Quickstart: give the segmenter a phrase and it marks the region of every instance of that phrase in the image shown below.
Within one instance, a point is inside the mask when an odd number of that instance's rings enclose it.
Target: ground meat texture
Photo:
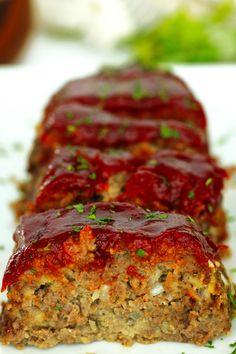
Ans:
[[[188,87],[181,79],[174,75],[169,73],[158,71],[145,71],[137,67],[133,67],[114,72],[104,73],[95,75],[88,78],[75,80],[68,83],[53,96],[46,109],[46,117],[59,105],[65,102],[76,102],[92,106],[97,106],[101,107],[105,110],[112,112],[120,116],[127,116],[144,119],[174,119],[186,122],[197,127],[201,127],[204,131],[206,128],[206,116],[200,103],[194,99],[193,95]]]
[[[97,340],[119,341],[128,346],[134,342],[149,343],[161,340],[169,340],[202,344],[228,332],[230,328],[231,305],[226,294],[232,291],[227,275],[217,256],[217,249],[211,241],[203,236],[198,227],[183,215],[158,212],[152,215],[130,204],[122,203],[97,203],[84,206],[84,211],[73,209],[50,210],[46,212],[24,217],[15,234],[16,248],[8,264],[3,281],[3,289],[8,288],[8,301],[4,306],[1,321],[1,339],[4,344],[13,344],[19,348],[28,344],[43,348],[51,347],[59,343],[86,343]]]
[[[172,150],[162,150],[153,155],[146,165],[142,165],[134,172],[126,183],[122,200],[131,201],[146,208],[153,210],[173,211],[189,215],[201,224],[204,232],[209,233],[215,242],[219,242],[225,239],[227,235],[226,220],[225,214],[221,205],[224,181],[227,177],[227,173],[224,169],[220,168],[214,159],[206,155],[200,154],[189,154]]]
[[[127,150],[133,150],[136,146],[144,143],[149,144],[149,149],[166,148],[174,148],[180,150],[186,150],[208,152],[208,146],[206,134],[200,129],[196,128],[192,128],[179,121],[171,120],[166,121],[162,120],[155,121],[151,120],[139,120],[127,118],[121,120],[115,116],[109,113],[75,103],[68,103],[60,106],[39,126],[38,133],[38,137],[30,159],[30,170],[32,171],[38,164],[47,159],[51,151],[57,147],[70,144],[73,145],[88,146],[98,148],[102,150],[108,148],[124,148]]]

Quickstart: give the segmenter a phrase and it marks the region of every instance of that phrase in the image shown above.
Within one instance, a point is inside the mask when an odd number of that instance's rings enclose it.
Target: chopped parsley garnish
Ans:
[[[162,220],[164,220],[168,218],[168,214],[163,214],[165,213],[161,214],[153,213],[149,213],[143,216],[145,217],[143,218],[148,219],[152,219],[156,218]]]
[[[89,165],[89,163],[84,157],[80,156],[77,159],[77,160],[79,164],[76,166],[77,170],[83,170],[88,169]]]
[[[105,217],[97,219],[97,221],[98,223],[103,225],[104,224],[110,223],[115,221],[114,220],[112,217]]]
[[[101,99],[105,99],[107,98],[109,93],[111,89],[111,88],[110,84],[106,83],[104,83],[100,88],[98,94]]]
[[[228,346],[232,347],[236,347],[236,342],[232,343]]]
[[[83,124],[91,125],[93,123],[93,119],[89,116],[87,117],[85,117],[82,121]]]
[[[73,205],[72,208],[77,209],[75,210],[79,213],[83,213],[84,211],[84,205],[81,203],[80,203]]]
[[[35,268],[31,268],[30,271],[33,273],[37,273],[37,270]]]
[[[139,100],[144,98],[148,96],[148,92],[143,88],[140,82],[136,82],[134,85],[132,94],[132,98],[135,100]]]
[[[165,87],[161,88],[161,89],[159,93],[159,96],[162,102],[167,102],[169,97],[168,98],[168,93],[166,88]]]
[[[74,225],[76,226],[72,226],[72,231],[76,232],[80,232],[81,231],[83,227],[82,226],[78,226]]]
[[[128,122],[122,122],[120,127],[119,128],[118,132],[121,134],[123,134],[129,126],[131,124]]]
[[[230,272],[235,273],[236,272],[236,268],[232,268],[231,267]]]
[[[209,213],[212,213],[214,210],[212,205],[210,204],[207,205],[207,206]]]
[[[63,306],[59,304],[57,304],[54,308],[55,310],[60,311],[62,310]]]
[[[0,245],[0,251],[2,251],[6,248],[5,247],[4,245]]]
[[[67,128],[67,132],[70,133],[74,133],[76,130],[77,129],[76,126],[72,125],[68,125]]]
[[[49,252],[51,249],[51,243],[49,243],[49,244],[45,246],[42,250],[45,252]]]
[[[178,138],[180,137],[180,133],[177,131],[165,125],[161,125],[160,130],[160,136],[165,139],[166,138]]]
[[[194,199],[195,195],[195,194],[194,190],[191,190],[188,194],[188,198],[190,199]]]
[[[206,186],[208,186],[213,183],[213,179],[212,178],[208,178],[205,183]]]
[[[198,109],[197,108],[197,104],[192,100],[188,98],[184,98],[183,100],[185,107],[190,108],[194,110]]]
[[[56,176],[54,175],[50,177],[51,182],[52,181],[56,179]]]
[[[213,346],[212,341],[208,341],[208,342],[205,346],[205,347],[210,348],[214,348],[214,344]]]
[[[147,163],[148,165],[153,166],[157,166],[158,162],[157,160],[153,159],[154,160],[149,160]]]
[[[96,180],[97,176],[95,172],[94,172],[90,174],[89,177],[91,180]]]
[[[193,223],[196,223],[194,219],[190,216],[189,215],[186,217],[186,221]]]
[[[66,114],[65,112],[66,118],[70,119],[74,118],[74,113],[72,112],[66,112]]]
[[[87,217],[88,219],[92,220],[96,220],[96,205],[93,205],[90,209],[89,213]]]
[[[231,292],[226,295],[228,295],[228,299],[229,299],[234,309],[236,309],[236,299],[232,293]]]
[[[144,250],[141,248],[136,250],[136,255],[140,257],[145,257],[146,253],[145,250]]]
[[[236,354],[236,347],[233,352],[229,353],[232,354]]]
[[[109,129],[106,127],[104,127],[100,129],[99,134],[99,138],[101,138],[101,139],[106,137],[107,133],[108,135]]]
[[[67,165],[66,167],[67,171],[71,171],[70,172],[74,171],[74,169],[73,165]]]

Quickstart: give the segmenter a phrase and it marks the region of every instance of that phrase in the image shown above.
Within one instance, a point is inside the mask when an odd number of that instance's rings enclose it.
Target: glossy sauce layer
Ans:
[[[85,234],[87,238],[94,238],[95,244],[93,263],[87,265],[88,272],[91,267],[105,266],[107,262],[111,262],[115,254],[121,251],[128,251],[135,254],[138,261],[149,260],[151,256],[155,256],[157,261],[181,259],[185,256],[194,256],[201,266],[207,266],[208,260],[217,257],[217,249],[211,241],[203,236],[196,225],[190,218],[182,215],[161,213],[162,212],[149,213],[128,203],[96,203],[78,207],[78,205],[68,209],[54,210],[23,217],[14,235],[16,246],[14,253],[10,259],[3,279],[2,290],[17,281],[22,273],[31,269],[33,261],[37,258],[47,257],[48,261],[47,268],[52,271],[71,264],[72,260],[68,255],[65,248],[67,238],[74,237],[74,243],[79,242],[81,237]]]
[[[222,198],[223,186],[224,179],[227,175],[226,171],[219,167],[214,159],[206,155],[200,154],[189,154],[172,150],[163,150],[158,152],[149,160],[145,166],[140,166],[127,182],[125,192],[123,196],[124,200],[133,201],[146,208],[175,211],[193,216],[199,216],[203,213],[213,213],[215,208],[219,206]]]
[[[85,79],[80,79],[72,81],[67,84],[53,96],[46,110],[46,116],[50,113],[59,105],[66,102],[76,102],[93,106],[98,106],[106,110],[122,116],[124,115],[136,118],[161,119],[175,119],[187,122],[201,128],[206,129],[206,118],[204,112],[200,103],[194,99],[190,90],[184,82],[174,75],[166,72],[155,71],[145,71],[137,67],[131,67],[122,70],[105,72]]]
[[[65,207],[74,200],[79,200],[80,202],[91,201],[100,195],[109,188],[109,177],[118,173],[123,172],[127,174],[136,170],[138,165],[142,163],[142,156],[136,156],[130,153],[119,150],[111,150],[108,152],[100,152],[99,150],[90,148],[80,148],[73,145],[68,147],[60,148],[56,149],[55,154],[46,167],[44,175],[39,185],[33,210],[36,211],[41,211],[49,209],[51,207],[56,208],[63,203]]]
[[[59,107],[45,120],[41,126],[39,137],[41,144],[48,147],[54,148],[60,145],[65,145],[69,144],[74,145],[88,146],[100,148],[111,147],[127,147],[133,144],[147,142],[159,145],[174,145],[176,149],[190,148],[198,151],[207,152],[208,148],[206,134],[200,129],[190,127],[180,121],[170,120],[166,121],[140,120],[125,118],[122,120],[111,114],[99,110],[74,103],[69,103]]]

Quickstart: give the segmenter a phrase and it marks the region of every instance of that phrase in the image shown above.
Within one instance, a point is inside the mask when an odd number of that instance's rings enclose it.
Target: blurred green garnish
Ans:
[[[223,0],[216,5],[212,5],[205,14],[197,15],[190,12],[187,7],[179,10],[157,21],[147,28],[139,31],[133,35],[123,40],[121,45],[129,50],[134,60],[147,67],[155,67],[161,62],[177,62],[208,62],[231,61],[236,60],[236,10],[233,0]]]

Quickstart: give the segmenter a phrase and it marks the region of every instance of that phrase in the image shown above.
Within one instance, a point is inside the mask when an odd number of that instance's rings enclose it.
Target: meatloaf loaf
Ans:
[[[148,213],[142,209],[126,203],[96,203],[64,209],[47,211],[29,216],[24,216],[15,234],[16,248],[8,264],[3,281],[2,290],[8,288],[8,302],[4,305],[1,323],[1,341],[6,344],[10,343],[20,348],[27,344],[43,348],[51,347],[59,343],[87,343],[97,340],[118,341],[129,346],[135,341],[142,343],[148,343],[164,340],[202,344],[228,332],[230,328],[231,306],[227,294],[233,291],[223,266],[217,257],[217,248],[209,239],[202,235],[195,223],[187,216],[162,212]]]
[[[138,167],[136,172],[132,173],[130,177],[124,186],[125,190],[123,196],[120,200],[129,201],[148,209],[153,210],[173,211],[184,214],[188,214],[195,219],[202,227],[204,233],[208,233],[215,242],[219,242],[225,239],[227,235],[226,216],[222,204],[222,200],[224,181],[228,176],[226,170],[220,167],[213,158],[207,155],[197,153],[191,154],[169,149],[157,151],[146,164]]]
[[[179,150],[184,150],[204,152],[208,152],[208,146],[206,132],[199,128],[193,128],[180,121],[172,120],[160,120],[156,121],[152,120],[139,120],[127,118],[121,119],[114,115],[100,110],[75,103],[68,103],[60,106],[39,125],[37,138],[30,160],[30,171],[33,171],[40,163],[48,158],[53,149],[59,146],[72,145],[88,146],[102,149],[107,148],[125,148],[126,150],[133,151],[141,144],[147,145],[146,150],[154,152],[159,148],[173,148]]]
[[[112,112],[120,116],[126,116],[144,119],[174,119],[185,122],[194,126],[206,129],[206,117],[201,105],[194,97],[188,86],[178,77],[173,74],[161,71],[146,71],[136,66],[104,72],[101,72],[96,75],[86,78],[71,81],[65,85],[53,96],[48,105],[45,112],[46,118],[59,105],[66,102],[76,102],[92,106],[98,106],[104,110]]]
[[[173,211],[184,214],[188,214],[200,224],[204,233],[208,233],[211,238],[217,243],[225,239],[227,235],[226,218],[222,205],[223,182],[227,175],[226,171],[218,166],[215,160],[208,155],[196,153],[191,154],[174,150],[160,150],[145,161],[142,150],[136,155],[120,150],[114,150],[107,152],[101,152],[96,149],[71,146],[57,149],[51,159],[39,171],[38,175],[34,174],[31,181],[25,183],[23,198],[15,204],[15,208],[18,216],[25,212],[38,212],[54,208],[66,207],[71,204],[92,201],[130,201],[147,209],[152,210]]]

